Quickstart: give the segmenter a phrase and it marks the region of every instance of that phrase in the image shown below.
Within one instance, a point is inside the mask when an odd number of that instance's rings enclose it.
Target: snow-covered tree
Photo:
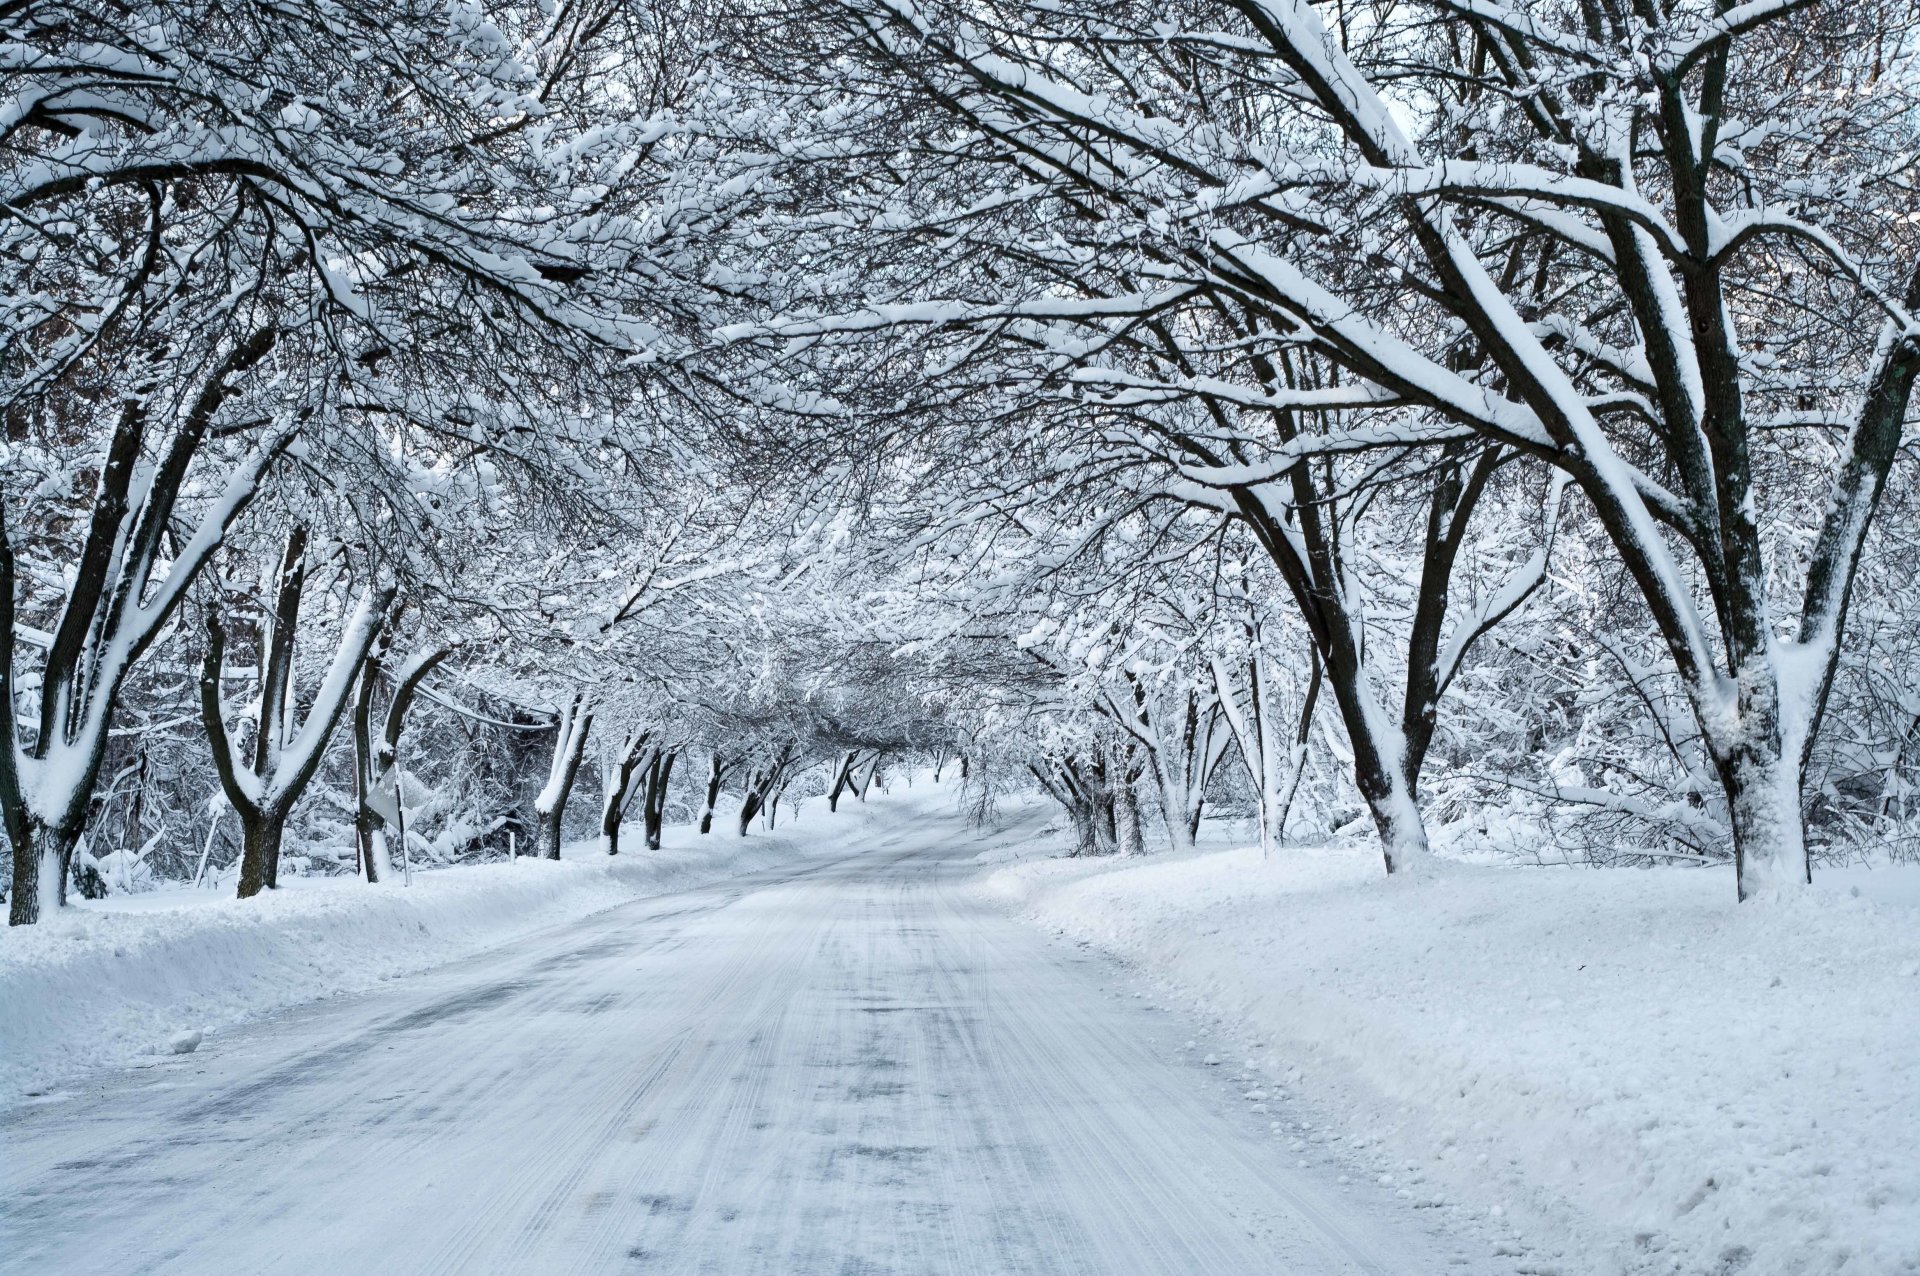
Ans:
[[[1175,13],[1152,4],[961,5],[825,0],[767,37],[790,48],[831,43],[865,113],[837,100],[808,123],[831,136],[884,134],[898,144],[834,187],[844,267],[889,251],[900,267],[828,278],[817,301],[757,330],[799,341],[913,323],[994,335],[1034,352],[1023,380],[1049,375],[1113,394],[1148,394],[1335,420],[1303,441],[1266,435],[1190,468],[1192,482],[1236,493],[1270,483],[1321,454],[1397,449],[1527,457],[1563,472],[1632,581],[1680,680],[1727,809],[1742,895],[1790,889],[1808,877],[1800,783],[1829,696],[1860,556],[1906,426],[1920,353],[1913,197],[1915,64],[1892,5],[1622,5],[1430,3],[1342,7],[1333,26],[1306,0],[1222,0]],[[1157,344],[1194,362],[1143,372],[1137,352]],[[1404,788],[1368,797],[1402,824],[1412,823]],[[1336,692],[1338,639],[1315,633]],[[1384,781],[1403,769],[1390,748],[1369,769]],[[1270,519],[1288,537],[1303,508],[1296,502]],[[1187,317],[1197,307],[1226,317],[1210,332]],[[945,366],[957,365],[973,335],[948,342]],[[1352,741],[1401,745],[1385,728]]]

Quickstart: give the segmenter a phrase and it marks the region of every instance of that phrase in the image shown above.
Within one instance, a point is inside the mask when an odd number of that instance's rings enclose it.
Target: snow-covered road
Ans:
[[[367,995],[320,1003],[211,1040],[199,1051],[16,1107],[0,1119],[0,1265],[19,1272],[262,1272],[1161,1273],[1429,1273],[1473,1268],[1385,1188],[1335,1185],[1328,1169],[1301,1170],[1221,1069],[1181,1060],[1191,1025],[1129,993],[1118,971],[995,911],[967,887],[981,842],[948,816],[877,830],[848,855],[626,905]]]

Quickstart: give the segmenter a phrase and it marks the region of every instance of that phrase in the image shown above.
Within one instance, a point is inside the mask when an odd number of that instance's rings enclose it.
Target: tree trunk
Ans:
[[[395,591],[390,587],[380,590],[368,589],[343,633],[325,679],[315,693],[305,723],[289,741],[290,715],[274,711],[271,699],[262,700],[260,730],[275,738],[268,748],[255,748],[258,769],[250,770],[236,755],[226,727],[220,684],[224,664],[225,634],[216,614],[206,616],[207,638],[199,686],[201,716],[218,774],[230,804],[241,817],[244,832],[240,899],[276,887],[280,842],[287,816],[319,769],[328,741],[343,714],[363,665],[380,632]],[[289,667],[276,694],[289,702],[291,636],[287,641]],[[281,614],[284,619],[293,615],[283,596]],[[262,687],[272,691],[275,678],[267,677]],[[242,773],[250,775],[252,784],[244,783]]]
[[[1145,847],[1141,816],[1136,788],[1137,775],[1124,774],[1114,791],[1118,852],[1123,855],[1138,855],[1145,853]]]
[[[9,838],[13,852],[12,884],[9,905],[10,925],[34,924],[64,905],[72,858],[81,830],[77,822],[70,827],[52,827],[28,818],[24,839],[17,836]]]
[[[866,802],[870,790],[883,763],[884,755],[876,752],[865,766],[863,777],[854,782],[854,793],[861,802]]]
[[[260,813],[252,816],[243,816],[243,841],[237,898],[250,898],[277,885],[277,870],[285,824],[285,814]]]
[[[705,799],[698,830],[700,834],[704,835],[710,832],[724,774],[724,767],[720,755],[716,753],[710,757],[710,767]]]
[[[1093,795],[1095,836],[1099,855],[1109,855],[1116,853],[1119,848],[1114,792],[1103,775]]]
[[[538,835],[539,855],[550,860],[560,860],[563,836],[563,821],[565,802],[564,797],[549,810],[538,812]]]
[[[638,732],[627,736],[619,751],[602,770],[602,802],[600,823],[603,849],[607,855],[618,855],[619,830],[634,793],[635,773],[640,767],[643,751],[651,732]],[[649,787],[653,783],[659,764],[659,751],[647,753],[646,782]]]
[[[1354,741],[1356,783],[1374,821],[1380,841],[1386,872],[1392,874],[1406,870],[1429,853],[1429,847],[1422,817],[1414,793],[1397,765],[1389,765],[1376,749],[1376,742],[1368,738],[1364,744]]]
[[[677,758],[677,751],[666,751],[664,755],[656,753],[653,766],[649,768],[648,783],[643,810],[646,845],[649,850],[659,850],[662,844],[665,810],[671,775]]]
[[[362,665],[353,716],[357,799],[360,805],[355,820],[362,870],[370,884],[392,873],[386,834],[387,819],[370,805],[376,793],[391,798],[391,808],[396,818],[395,833],[405,854],[404,808],[401,804],[397,748],[411,706],[423,679],[453,653],[456,644],[414,654],[397,668],[395,690],[387,707],[382,734],[376,744],[372,723],[374,695],[383,667],[391,632],[383,629]]]
[[[351,721],[354,757],[356,810],[354,824],[361,873],[368,884],[377,884],[386,873],[384,838],[380,838],[379,854],[374,844],[382,821],[369,803],[375,768],[372,716],[373,695],[384,655],[384,639],[376,641],[361,669]]]
[[[851,772],[857,757],[857,751],[849,751],[836,769],[834,777],[827,795],[830,813],[837,812],[837,802],[851,780]]]
[[[561,858],[564,812],[583,759],[594,716],[584,695],[575,695],[556,723],[556,739],[547,783],[533,804],[538,820],[540,844],[545,858],[557,861]]]
[[[1288,780],[1276,808],[1272,813],[1271,839],[1276,846],[1283,841],[1292,805],[1297,795],[1307,762],[1315,710],[1323,679],[1318,649],[1309,647],[1311,666],[1309,684],[1303,700],[1301,713],[1292,744]]]
[[[1098,854],[1095,814],[1090,804],[1082,800],[1067,803],[1069,815],[1075,830],[1075,845],[1069,856],[1090,856]]]
[[[1710,748],[1727,802],[1732,833],[1739,901],[1790,892],[1810,882],[1810,866],[1805,843],[1798,741],[1783,740],[1778,684],[1767,669],[1741,679],[1736,717],[1743,734],[1727,748]]]
[[[1800,786],[1789,762],[1776,758],[1749,757],[1735,761],[1722,770],[1722,780],[1727,792],[1735,852],[1738,898],[1743,901],[1760,896],[1782,894],[1809,883],[1810,870],[1801,817]]]

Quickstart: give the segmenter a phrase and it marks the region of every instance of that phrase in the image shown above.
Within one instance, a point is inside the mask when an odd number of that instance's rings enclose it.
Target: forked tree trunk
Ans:
[[[770,810],[770,803],[776,802],[791,760],[790,753],[783,753],[765,769],[750,772],[746,792],[739,815],[739,834],[743,837],[747,835],[753,817],[765,810]]]
[[[0,817],[13,854],[10,924],[33,924],[64,904],[68,872],[98,780],[121,691],[131,670],[171,623],[190,585],[222,542],[227,529],[251,502],[270,463],[284,448],[290,434],[269,435],[220,481],[188,481],[189,472],[223,405],[274,346],[278,332],[269,327],[230,347],[169,433],[155,438],[150,410],[153,382],[141,379],[123,405],[101,464],[86,533],[33,690],[23,694],[11,664],[16,643],[15,564],[4,504],[0,502]],[[212,497],[195,524],[176,518],[178,497],[190,488]],[[38,720],[30,746],[22,746],[18,711]]]
[[[1291,528],[1269,508],[1260,494],[1247,488],[1234,492],[1244,516],[1282,573],[1313,634],[1353,752],[1353,780],[1376,826],[1386,873],[1397,873],[1428,852],[1428,842],[1413,784],[1406,773],[1407,745],[1398,723],[1377,700],[1372,683],[1373,676],[1363,656],[1356,617],[1346,605],[1338,561],[1316,504],[1318,496],[1304,473],[1293,478],[1300,528]]]
[[[381,733],[376,740],[372,724],[374,694],[383,669],[388,639],[384,632],[363,664],[353,717],[357,805],[355,825],[362,871],[371,885],[392,872],[386,831],[389,823],[382,809],[392,813],[395,836],[403,842],[406,836],[399,781],[398,747],[408,715],[423,679],[451,655],[458,643],[416,653],[397,668],[394,693],[388,704]]]
[[[857,751],[848,751],[836,768],[827,796],[830,813],[837,812],[837,803],[851,781],[852,771],[858,755]]]
[[[1103,765],[1097,761],[1083,768],[1071,757],[1049,759],[1045,768],[1030,764],[1029,770],[1049,795],[1066,809],[1075,831],[1075,845],[1070,855],[1083,856],[1111,854],[1118,848],[1113,795],[1105,785]]]
[[[620,829],[625,815],[635,793],[635,774],[644,755],[649,757],[648,772],[658,767],[658,753],[647,755],[644,751],[650,732],[640,732],[627,737],[619,752],[603,770],[603,786],[600,824],[603,850],[609,855],[617,855]]]
[[[295,732],[290,709],[293,635],[304,574],[297,561],[305,537],[296,533],[282,562],[280,595],[275,614],[276,630],[263,676],[259,726],[251,762],[241,761],[228,734],[220,684],[224,667],[225,635],[217,617],[209,613],[206,623],[208,636],[199,685],[201,716],[221,785],[244,827],[239,896],[245,899],[277,886],[280,846],[289,814],[317,772],[327,744],[345,711],[361,669],[379,634],[396,590],[367,590],[344,629],[326,677],[314,693],[305,721]]]

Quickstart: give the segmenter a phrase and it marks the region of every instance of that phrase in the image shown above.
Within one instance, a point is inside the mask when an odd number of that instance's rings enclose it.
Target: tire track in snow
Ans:
[[[1007,1273],[1422,1273],[1450,1267],[1423,1220],[1370,1189],[1333,1187],[1320,1171],[1298,1171],[1215,1073],[1180,1061],[1171,1047],[1188,1025],[1114,992],[1114,968],[1058,947],[964,891],[981,838],[947,817],[872,837],[850,855],[612,910],[374,994],[315,1006],[214,1041],[204,1052],[97,1085],[76,1100],[8,1113],[0,1178],[0,1254],[34,1272],[288,1272]]]

